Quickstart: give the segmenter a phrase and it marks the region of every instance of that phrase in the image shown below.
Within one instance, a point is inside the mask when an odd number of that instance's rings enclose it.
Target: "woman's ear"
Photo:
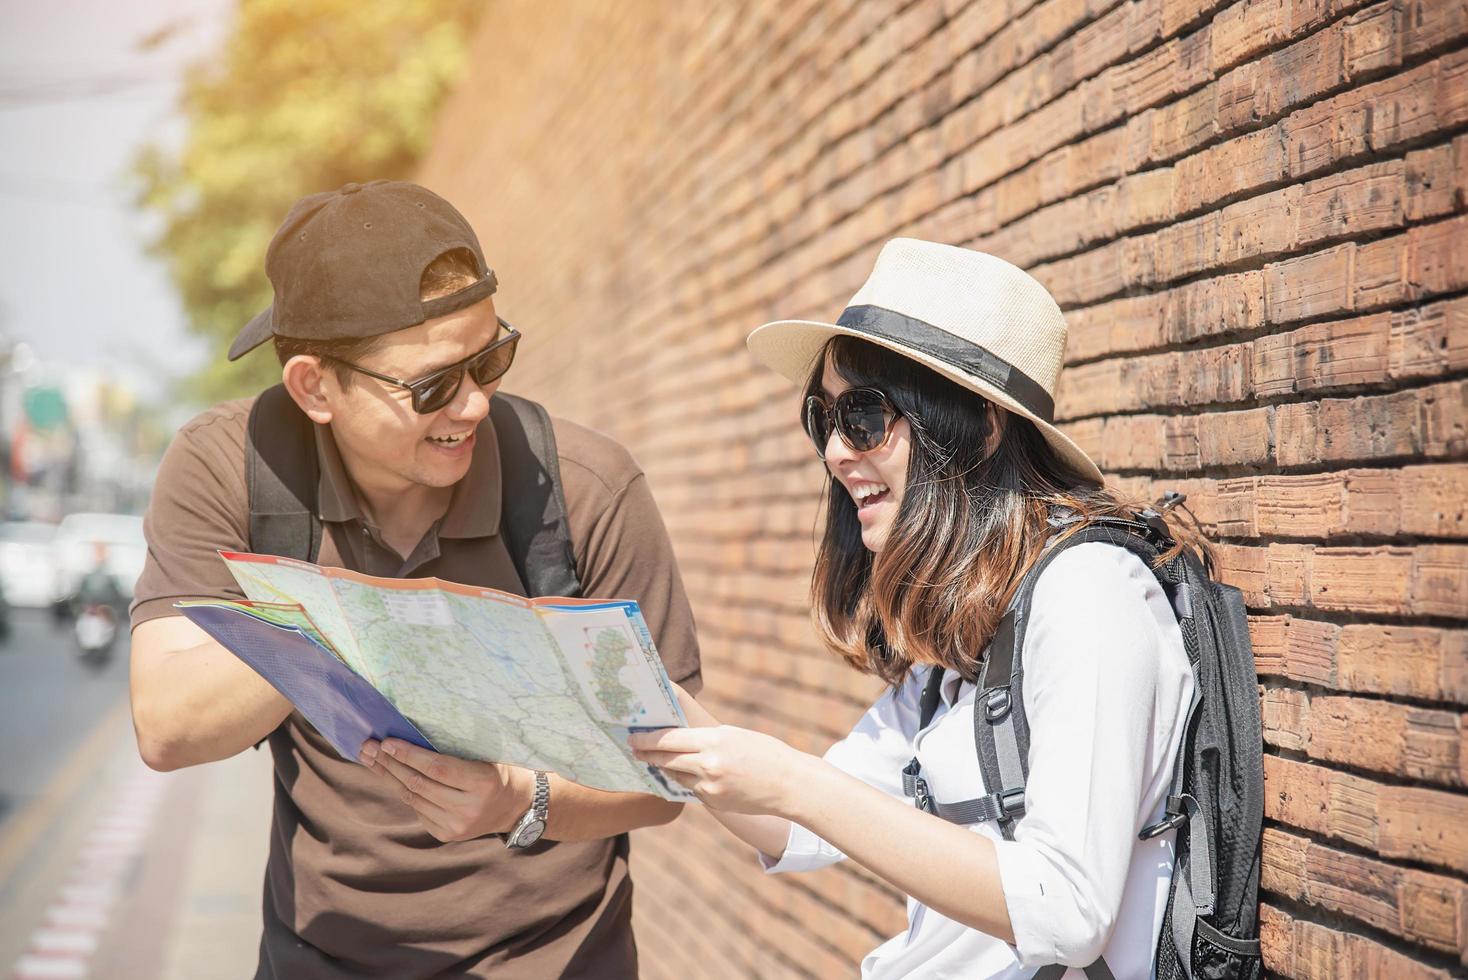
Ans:
[[[301,354],[291,357],[282,368],[282,380],[289,394],[301,410],[314,422],[327,425],[333,418],[330,396],[336,387],[323,368],[320,360],[317,356]]]
[[[985,447],[984,456],[986,460],[992,457],[997,451],[1002,442],[1008,423],[1009,413],[991,402],[986,402],[986,415],[988,433]]]

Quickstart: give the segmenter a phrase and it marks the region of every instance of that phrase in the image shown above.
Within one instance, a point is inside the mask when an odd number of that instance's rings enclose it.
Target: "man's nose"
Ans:
[[[466,373],[460,388],[448,409],[452,417],[461,421],[480,421],[488,415],[490,400],[498,386],[498,381],[486,386],[480,386]]]

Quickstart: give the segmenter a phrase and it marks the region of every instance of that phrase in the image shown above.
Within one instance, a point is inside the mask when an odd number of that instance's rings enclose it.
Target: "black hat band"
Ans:
[[[877,306],[864,305],[845,308],[837,322],[840,327],[913,349],[991,384],[1046,424],[1053,424],[1054,404],[1051,394],[1021,371],[984,348],[921,320]]]

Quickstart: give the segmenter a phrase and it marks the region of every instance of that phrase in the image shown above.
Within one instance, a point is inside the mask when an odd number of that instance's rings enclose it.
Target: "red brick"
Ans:
[[[1463,383],[1451,382],[1430,387],[1388,395],[1350,399],[1333,399],[1279,406],[1276,419],[1277,459],[1283,466],[1421,455],[1440,458],[1460,452],[1468,442],[1468,390]]]
[[[1468,823],[1460,819],[1464,800],[1460,795],[1433,790],[1384,784],[1335,770],[1280,758],[1265,758],[1265,816],[1286,825],[1367,849],[1389,858],[1421,861],[1461,872],[1468,869]]]
[[[1283,334],[1261,338],[1253,343],[1253,394],[1272,395],[1385,382],[1389,375],[1389,353],[1391,337],[1391,317],[1380,315],[1306,327]]]
[[[1261,910],[1261,927],[1265,938],[1264,949],[1265,967],[1277,974],[1303,980],[1374,980],[1387,977],[1403,980],[1447,980],[1451,975],[1447,970],[1434,968],[1369,938],[1309,921],[1297,919],[1270,904],[1264,904]]]
[[[1391,161],[1317,179],[1306,184],[1300,206],[1297,240],[1302,243],[1312,243],[1346,235],[1400,227],[1404,221],[1404,164],[1400,161]]]
[[[1262,885],[1291,899],[1345,915],[1372,926],[1446,952],[1457,953],[1464,942],[1464,907],[1468,900],[1468,887],[1449,877],[1396,868],[1381,862],[1322,846],[1306,838],[1266,828]]]
[[[1468,732],[1464,726],[1464,716],[1454,712],[1409,707],[1389,702],[1348,697],[1315,695],[1289,688],[1265,689],[1263,705],[1266,744],[1305,753],[1312,759],[1460,789],[1468,778]],[[1372,738],[1361,738],[1362,732],[1371,732]]]
[[[1414,56],[1462,37],[1468,30],[1468,6],[1460,0],[1409,0],[1404,6],[1405,19],[1408,27],[1403,48],[1404,56]]]

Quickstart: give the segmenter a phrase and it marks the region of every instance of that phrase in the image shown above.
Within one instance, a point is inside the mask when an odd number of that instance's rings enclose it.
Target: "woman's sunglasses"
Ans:
[[[442,368],[414,381],[405,381],[375,372],[338,358],[330,359],[352,370],[388,384],[407,390],[411,394],[413,410],[419,414],[428,414],[439,410],[451,403],[461,386],[466,373],[481,387],[489,385],[504,375],[512,364],[520,334],[502,318],[497,318],[499,326],[505,333],[482,350],[460,361]]]
[[[881,448],[890,437],[892,424],[900,415],[887,396],[877,389],[862,387],[846,389],[829,402],[818,394],[809,395],[804,402],[803,425],[816,448],[818,456],[824,460],[826,448],[833,428],[845,445],[854,452],[865,453]]]

